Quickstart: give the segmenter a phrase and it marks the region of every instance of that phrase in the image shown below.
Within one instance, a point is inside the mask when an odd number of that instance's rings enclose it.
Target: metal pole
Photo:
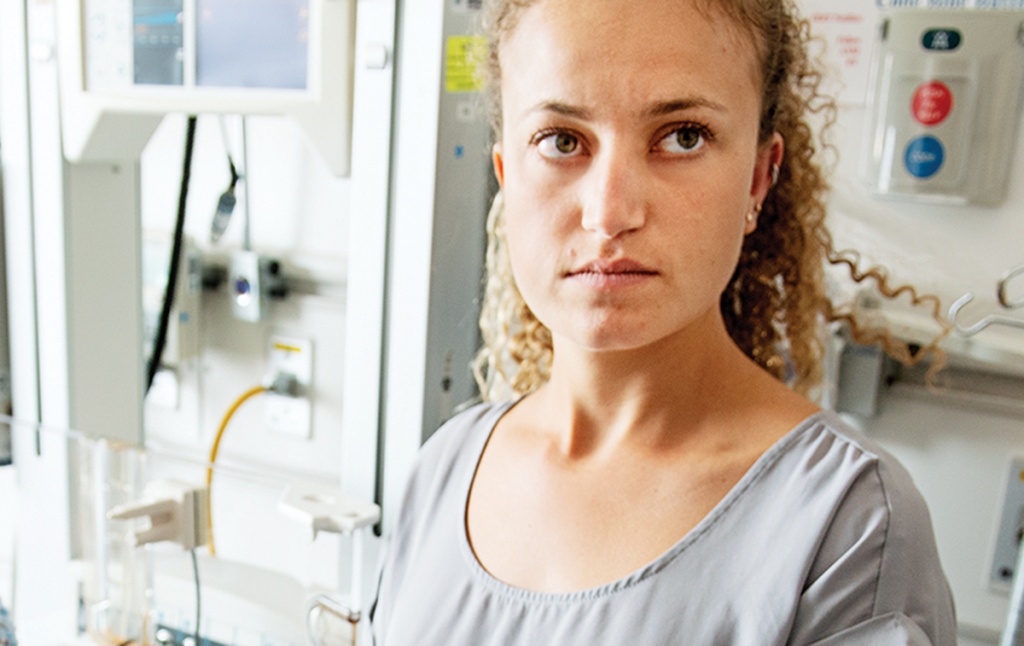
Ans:
[[[1009,607],[1005,627],[1000,642],[1000,646],[1024,646],[1024,549],[1018,549],[1017,563],[1015,568]]]

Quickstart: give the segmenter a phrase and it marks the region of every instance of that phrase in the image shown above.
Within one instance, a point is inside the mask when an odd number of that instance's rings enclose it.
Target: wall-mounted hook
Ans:
[[[975,335],[991,325],[1000,325],[1024,329],[1024,320],[996,314],[986,316],[970,326],[964,327],[957,320],[961,311],[974,297],[972,293],[967,293],[952,304],[949,309],[948,317],[958,334],[969,337]]]
[[[1009,270],[999,279],[997,292],[999,301],[1004,308],[1013,309],[1024,307],[1024,298],[1013,301],[1010,300],[1008,293],[1009,291],[1008,286],[1011,280],[1019,275],[1024,274],[1024,264],[1023,264]]]

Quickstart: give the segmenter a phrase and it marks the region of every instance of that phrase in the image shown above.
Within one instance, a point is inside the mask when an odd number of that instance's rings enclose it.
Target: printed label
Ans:
[[[448,38],[446,45],[445,80],[445,85],[447,93],[469,93],[482,91],[484,82],[482,72],[482,68],[486,61],[487,51],[487,41],[485,37],[479,36],[453,36]]]
[[[827,44],[823,53],[824,61],[830,68],[821,90],[832,96],[843,106],[862,106],[866,103],[870,74],[870,66],[879,12],[872,0],[801,0],[799,3],[804,14],[811,22],[812,32]]]

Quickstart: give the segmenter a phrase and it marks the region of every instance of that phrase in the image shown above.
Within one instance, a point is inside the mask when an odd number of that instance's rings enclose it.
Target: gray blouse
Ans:
[[[927,508],[905,469],[891,456],[828,412],[811,416],[771,447],[703,520],[660,557],[629,576],[601,587],[570,593],[543,593],[512,587],[490,576],[474,557],[465,529],[465,509],[476,467],[493,427],[512,403],[476,406],[447,422],[422,448],[382,562],[377,597],[369,614],[376,646],[648,645],[921,644],[951,645],[956,643],[953,601],[939,562]]]

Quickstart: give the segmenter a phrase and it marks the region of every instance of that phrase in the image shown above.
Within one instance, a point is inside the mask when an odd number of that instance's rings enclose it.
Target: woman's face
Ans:
[[[744,235],[756,226],[745,218],[769,190],[770,164],[781,155],[781,140],[758,147],[760,88],[753,44],[725,16],[701,14],[690,2],[677,0],[541,0],[526,10],[500,49],[503,128],[494,150],[495,167],[505,195],[505,226],[515,281],[528,305],[555,336],[556,345],[564,340],[595,350],[629,349],[719,321],[719,297],[735,268]]]

